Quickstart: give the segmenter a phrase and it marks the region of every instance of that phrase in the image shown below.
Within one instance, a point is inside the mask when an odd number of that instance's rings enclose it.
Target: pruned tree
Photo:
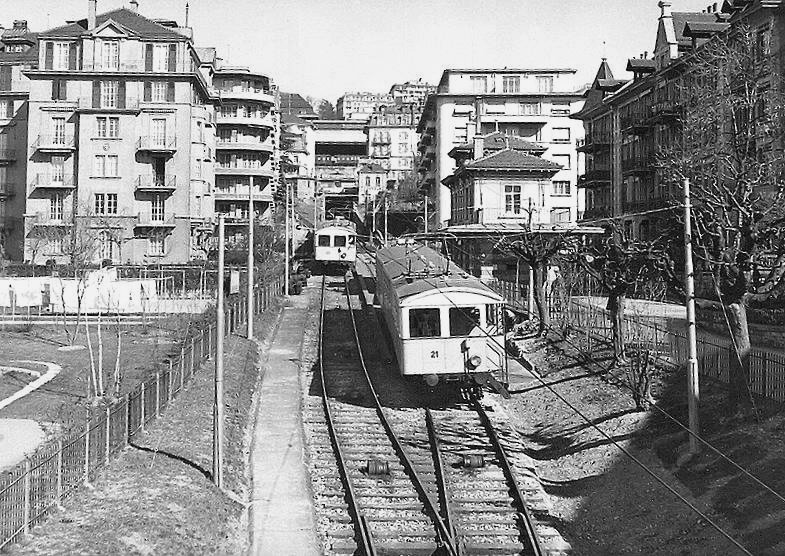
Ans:
[[[678,192],[685,177],[690,180],[693,205],[694,227],[692,238],[699,268],[712,276],[719,305],[727,320],[735,351],[731,367],[731,401],[734,405],[748,397],[750,341],[746,309],[749,300],[763,301],[785,290],[785,157],[785,98],[778,64],[781,57],[770,50],[770,30],[736,25],[727,32],[716,36],[698,49],[689,59],[678,91],[681,108],[677,138],[671,146],[660,153],[660,163],[673,191]]]
[[[607,309],[610,314],[612,330],[613,355],[616,363],[625,363],[626,347],[624,315],[627,297],[635,287],[647,282],[668,282],[674,285],[679,285],[679,279],[675,271],[675,266],[670,256],[671,246],[667,236],[661,236],[653,240],[643,240],[634,238],[631,233],[616,225],[615,221],[611,221],[603,239],[585,247],[576,256],[578,266],[595,278],[607,297]]]

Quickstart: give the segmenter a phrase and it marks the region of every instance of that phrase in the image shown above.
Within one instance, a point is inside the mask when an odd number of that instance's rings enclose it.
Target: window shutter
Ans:
[[[77,70],[77,63],[78,45],[75,41],[69,44],[69,51],[68,66],[69,70]]]
[[[169,72],[176,72],[177,70],[176,66],[177,58],[177,44],[169,44],[168,59],[168,68]]]
[[[93,108],[100,108],[100,81],[93,81]]]
[[[152,83],[149,81],[144,82],[143,100],[146,102],[150,102],[152,99],[152,91],[151,93]]]
[[[167,87],[167,102],[174,102],[175,100],[175,83],[173,82],[168,82]]]
[[[67,81],[65,80],[60,80],[59,89],[59,99],[62,100],[67,100]]]
[[[12,66],[8,65],[3,65],[5,66],[0,66],[0,90],[10,90],[12,81]]]
[[[118,100],[117,104],[118,108],[122,109],[126,109],[126,82],[122,79],[118,84]]]
[[[52,82],[52,97],[51,95],[52,100],[59,100],[59,89],[60,81],[56,79],[53,79]]]
[[[45,60],[44,64],[46,69],[53,69],[53,54],[54,42],[48,41],[45,46]]]
[[[153,44],[149,43],[145,45],[145,71],[151,72],[153,68]]]

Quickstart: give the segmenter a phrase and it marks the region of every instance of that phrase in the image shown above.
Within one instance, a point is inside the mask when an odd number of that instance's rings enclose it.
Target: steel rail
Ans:
[[[544,556],[546,553],[542,546],[536,531],[533,518],[527,506],[514,472],[496,430],[493,426],[487,413],[478,400],[473,401],[474,409],[477,411],[496,452],[501,466],[510,486],[513,497],[520,509],[520,514],[526,539],[530,546],[535,556]]]
[[[455,540],[440,514],[436,503],[425,488],[423,483],[406,453],[401,442],[390,424],[374,387],[364,358],[355,318],[351,306],[351,300],[348,277],[344,274],[345,293],[349,307],[349,312],[352,324],[352,329],[355,339],[364,375],[374,401],[376,410],[380,420],[385,430],[416,489],[420,495],[433,519],[441,540],[450,556],[460,556],[457,550]]]
[[[323,275],[321,288],[320,307],[319,330],[318,336],[319,340],[318,354],[319,358],[319,372],[324,410],[329,433],[335,453],[339,471],[345,484],[350,511],[355,522],[361,547],[365,556],[376,556],[376,551],[371,532],[365,517],[359,506],[356,494],[345,462],[346,460],[339,440],[336,431],[326,387],[323,359],[323,332],[324,310],[324,298],[326,279]]]
[[[426,408],[426,420],[431,449],[435,467],[435,471],[440,500],[444,513],[444,518],[445,524],[452,537],[456,541],[456,546],[459,556],[463,556],[465,551],[459,540],[455,526],[450,497],[447,488],[446,476],[444,468],[444,462],[436,431],[432,413],[430,408]]]

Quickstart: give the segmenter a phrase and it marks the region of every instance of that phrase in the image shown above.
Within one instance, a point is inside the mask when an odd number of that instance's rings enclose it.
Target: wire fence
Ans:
[[[59,507],[70,494],[84,484],[94,480],[99,470],[126,447],[134,436],[164,412],[171,402],[191,380],[201,364],[215,354],[217,339],[217,326],[213,323],[181,342],[178,354],[166,361],[164,367],[119,400],[106,407],[87,410],[85,421],[81,429],[44,444],[23,461],[0,475],[0,549],[18,540],[34,526],[43,521],[52,510]],[[225,330],[227,335],[233,333],[247,322],[248,314],[247,296],[227,301],[225,311]],[[257,314],[265,311],[283,291],[283,278],[278,277],[254,290],[254,309]]]
[[[678,367],[686,364],[688,357],[688,347],[686,333],[679,324],[660,324],[650,317],[629,315],[624,317],[625,335],[628,345],[647,350],[663,365]],[[577,299],[562,300],[557,296],[548,296],[548,309],[551,319],[560,322],[563,327],[569,327],[576,333],[588,353],[601,345],[612,345],[612,319],[609,311],[583,300]],[[750,369],[748,385],[752,393],[777,401],[785,401],[785,353],[754,347],[750,353]],[[734,360],[737,356],[731,339],[706,337],[699,334],[697,341],[698,367],[701,375],[730,385],[730,370]],[[488,284],[506,298],[509,304],[525,310],[528,298],[513,282],[493,281]]]

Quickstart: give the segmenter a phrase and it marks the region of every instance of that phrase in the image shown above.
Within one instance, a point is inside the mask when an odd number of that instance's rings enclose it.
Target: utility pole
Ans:
[[[248,238],[247,281],[247,337],[250,341],[253,337],[254,294],[254,224],[255,220],[254,201],[254,178],[251,176],[249,191],[249,217]]]
[[[290,239],[289,212],[289,190],[288,183],[285,182],[284,186],[285,188],[285,271],[284,292],[285,296],[289,296],[289,269],[290,247],[289,243]]]
[[[212,471],[213,483],[221,489],[223,476],[222,471],[224,407],[223,396],[225,314],[224,307],[224,244],[225,240],[224,231],[225,219],[224,215],[219,215],[218,254],[218,278],[216,338],[215,379],[213,417],[213,467]]]
[[[388,213],[389,207],[388,198],[385,192],[384,201],[384,243],[387,247],[388,239]]]
[[[697,454],[699,450],[697,437],[700,433],[699,414],[699,401],[700,397],[697,355],[696,318],[693,262],[691,232],[692,228],[691,221],[691,209],[690,182],[686,177],[683,181],[684,199],[684,237],[685,259],[685,279],[688,351],[688,364],[687,368],[688,380],[688,407],[690,436],[689,449],[690,454]]]
[[[428,197],[426,194],[424,197],[425,204],[424,205],[424,233],[427,234],[428,232]]]

